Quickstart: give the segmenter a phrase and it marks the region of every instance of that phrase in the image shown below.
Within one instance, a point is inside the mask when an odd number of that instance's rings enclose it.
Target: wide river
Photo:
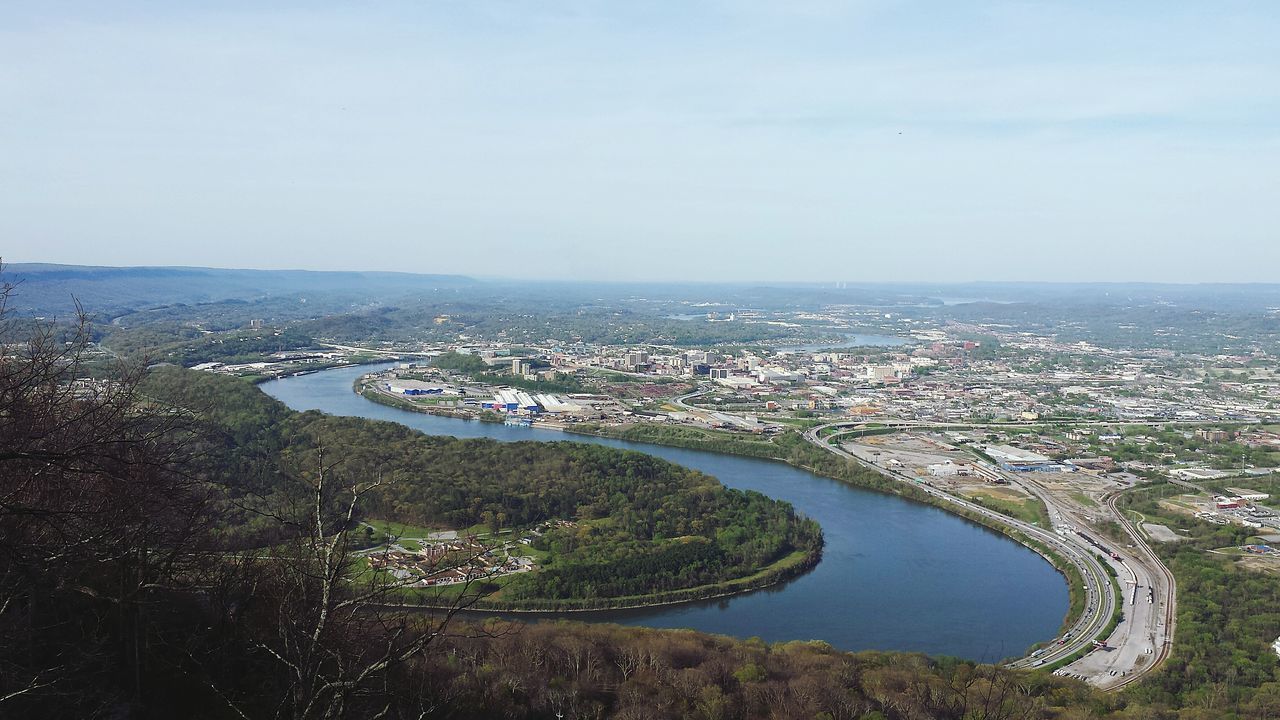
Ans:
[[[781,463],[699,451],[433,416],[379,405],[352,393],[353,380],[384,365],[331,370],[264,383],[262,389],[297,410],[317,409],[332,414],[398,422],[429,434],[492,438],[503,441],[562,441],[590,443],[642,451],[718,477],[728,487],[754,490],[788,502],[823,526],[826,543],[822,560],[814,570],[783,585],[729,598],[636,610],[572,613],[575,619],[669,628],[683,628],[774,641],[819,639],[842,649],[916,651],[990,661],[1021,654],[1031,644],[1054,637],[1067,609],[1068,597],[1065,580],[1042,557],[997,533],[933,507],[849,486]]]

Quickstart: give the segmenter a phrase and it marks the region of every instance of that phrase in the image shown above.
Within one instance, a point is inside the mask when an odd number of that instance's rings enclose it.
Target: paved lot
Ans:
[[[1160,524],[1148,523],[1143,523],[1142,527],[1152,539],[1162,543],[1173,542],[1178,542],[1185,539],[1166,526]]]

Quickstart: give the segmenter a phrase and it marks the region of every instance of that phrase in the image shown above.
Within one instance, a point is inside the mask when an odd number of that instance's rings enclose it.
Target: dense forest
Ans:
[[[197,408],[208,437],[224,438],[223,444],[210,448],[210,482],[228,490],[226,537],[230,547],[264,545],[282,540],[286,530],[254,506],[287,503],[282,476],[317,466],[321,450],[340,461],[334,468],[349,478],[382,478],[377,487],[362,497],[357,517],[377,517],[421,526],[460,529],[482,524],[525,527],[551,520],[573,520],[577,526],[552,530],[539,539],[540,548],[552,553],[544,571],[516,579],[503,591],[504,602],[611,598],[683,590],[749,575],[798,551],[815,560],[821,548],[821,532],[814,522],[797,516],[790,506],[755,493],[726,489],[715,479],[642,453],[574,443],[513,443],[428,436],[398,424],[290,411],[243,380],[169,367],[152,371],[144,386],[149,397],[169,408]]]
[[[529,306],[494,298],[487,301],[406,303],[322,318],[299,326],[307,332],[318,337],[344,338],[354,341],[451,339],[462,331],[470,336],[520,342],[542,342],[549,338],[600,344],[658,343],[685,346],[701,346],[728,343],[751,343],[803,338],[806,334],[795,329],[762,323],[708,323],[673,319],[620,305],[596,306],[590,304],[561,309],[554,304],[542,304],[538,313],[529,313]],[[447,319],[438,324],[436,318]]]
[[[105,345],[118,354],[145,357],[153,363],[165,362],[188,366],[209,362],[235,363],[256,361],[275,353],[316,348],[312,337],[293,329],[275,329],[269,328],[211,333],[204,333],[187,326],[147,326],[143,328],[115,331]]]
[[[822,643],[803,642],[769,645],[755,640],[740,641],[688,631],[668,631],[555,622],[512,628],[491,625],[485,639],[449,638],[438,653],[415,664],[408,673],[430,677],[428,686],[449,697],[449,709],[438,716],[452,718],[593,718],[725,720],[732,718],[789,718],[825,720],[1014,720],[1121,717],[1122,698],[1106,697],[1077,682],[1044,674],[1033,676],[946,658],[933,659],[913,654],[840,652]]]
[[[1280,717],[1280,661],[1269,645],[1280,633],[1280,576],[1243,566],[1234,548],[1252,541],[1252,530],[1236,525],[1217,525],[1175,513],[1160,504],[1161,499],[1187,492],[1177,485],[1161,484],[1122,496],[1122,506],[1147,521],[1162,523],[1187,537],[1183,542],[1159,543],[1154,546],[1178,582],[1178,623],[1173,654],[1159,673],[1131,692],[1136,697],[1151,703],[1199,706],[1224,715],[1239,708],[1242,717],[1264,717],[1244,711],[1254,699],[1269,698],[1271,717]],[[1280,480],[1251,479],[1250,483],[1269,493],[1280,492]]]

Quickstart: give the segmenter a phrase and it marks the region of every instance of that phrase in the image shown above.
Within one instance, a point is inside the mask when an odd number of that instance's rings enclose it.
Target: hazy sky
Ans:
[[[1274,2],[710,2],[498,2],[186,3],[42,2],[0,4],[0,253],[6,261],[448,272],[487,276],[612,279],[1280,281],[1280,3]]]

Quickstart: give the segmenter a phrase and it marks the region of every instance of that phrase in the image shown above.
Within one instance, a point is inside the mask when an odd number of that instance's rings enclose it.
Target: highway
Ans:
[[[876,424],[879,428],[914,429],[968,429],[989,427],[998,429],[1043,427],[1051,425],[1057,427],[1114,427],[1117,423],[1113,420],[1092,420],[1044,418],[1032,421],[1027,420],[982,422],[978,421],[936,421],[889,419],[840,421],[821,426],[825,428],[843,428],[848,431],[863,430],[869,424]],[[1204,420],[1172,420],[1165,418],[1134,419],[1132,422],[1158,426],[1168,423],[1175,423],[1180,426],[1207,425],[1217,425],[1222,421]]]
[[[319,346],[355,353],[360,353],[385,356],[390,360],[399,359],[403,357],[427,357],[429,353],[403,350],[391,350],[371,348],[338,344],[322,342],[317,342]]]
[[[862,459],[842,449],[827,444],[817,436],[826,425],[808,430],[803,437],[810,442],[886,475],[909,484],[937,498],[995,522],[1017,530],[1022,534],[1047,546],[1078,569],[1084,581],[1086,596],[1086,610],[1055,643],[1034,654],[1009,663],[1014,667],[1031,667],[1050,664],[1070,656],[1076,652],[1091,646],[1092,640],[1105,629],[1115,608],[1115,595],[1109,575],[1093,552],[1057,534],[994,511],[931,486],[919,483],[916,479],[905,474]]]
[[[672,399],[673,403],[687,411],[704,414],[709,412],[703,409],[688,405],[686,401],[692,398],[709,393],[712,389],[701,389]]]
[[[1078,677],[1104,689],[1114,689],[1135,681],[1159,665],[1166,658],[1171,647],[1173,605],[1168,599],[1174,597],[1172,576],[1114,504],[1119,493],[1112,493],[1106,499],[1104,505],[1125,530],[1132,542],[1126,547],[1099,536],[1093,538],[1119,558],[1113,558],[1099,551],[1098,556],[1112,567],[1121,589],[1123,618],[1105,641],[1106,648],[1099,648],[1061,669],[1057,673]],[[1079,537],[1077,529],[1087,527],[1085,519],[1061,503],[1030,477],[1016,477],[1016,472],[1004,474],[1044,502],[1055,528],[1074,528],[1066,533]]]
[[[1068,631],[1041,650],[1009,663],[1010,667],[1027,669],[1053,664],[1084,650],[1086,655],[1054,672],[1083,679],[1102,689],[1115,689],[1135,681],[1159,666],[1170,653],[1174,627],[1174,578],[1151,550],[1135,527],[1115,507],[1116,492],[1106,498],[1105,504],[1132,540],[1129,547],[1120,547],[1101,537],[1093,540],[1120,557],[1116,560],[1100,550],[1079,533],[1088,526],[1041,486],[1014,473],[1001,473],[1042,501],[1048,509],[1053,528],[1042,528],[994,511],[924,483],[911,476],[830,444],[818,436],[827,428],[856,426],[861,423],[839,422],[813,428],[803,433],[806,441],[908,484],[941,500],[1010,528],[1048,547],[1079,570],[1085,585],[1086,609]],[[1116,609],[1116,586],[1104,563],[1112,569],[1121,592],[1123,618],[1109,637],[1101,638]],[[878,425],[906,429],[940,425],[892,421]]]
[[[1112,682],[1105,684],[1108,689],[1115,689],[1134,682],[1163,663],[1171,653],[1176,629],[1176,582],[1171,572],[1158,558],[1133,524],[1114,504],[1121,493],[1114,493],[1105,498],[1105,503],[1134,542],[1134,546],[1138,551],[1137,567],[1139,571],[1145,570],[1149,590],[1146,617],[1133,617],[1134,628],[1141,628],[1130,642],[1121,647],[1122,652],[1115,664],[1125,667],[1138,663],[1144,666],[1120,677],[1118,683],[1112,676]],[[1140,612],[1144,597],[1140,588],[1135,588],[1137,606]],[[1137,651],[1146,654],[1147,662],[1132,659]]]

